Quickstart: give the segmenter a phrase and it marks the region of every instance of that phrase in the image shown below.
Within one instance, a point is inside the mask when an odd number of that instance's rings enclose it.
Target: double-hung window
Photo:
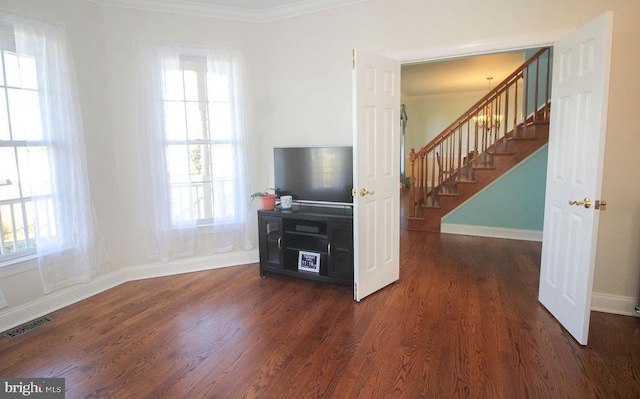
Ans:
[[[51,181],[45,177],[50,175],[48,147],[44,142],[40,108],[40,100],[35,60],[32,56],[16,55],[14,35],[4,29],[0,34],[0,224],[2,228],[0,239],[0,262],[35,253],[36,215],[39,221],[38,234],[56,235],[55,224],[50,222],[53,218],[51,200],[46,197],[51,194]],[[40,200],[33,201],[35,194]]]
[[[251,248],[254,234],[246,223],[248,172],[244,117],[242,59],[237,51],[187,47],[152,46],[141,46],[139,87],[141,96],[141,111],[139,115],[140,133],[137,137],[141,151],[139,158],[141,220],[145,226],[145,243],[147,256],[163,262],[200,253],[225,252]]]
[[[177,63],[163,70],[163,94],[164,138],[171,199],[171,216],[174,223],[195,220],[198,225],[212,225],[239,222],[241,218],[238,197],[240,193],[237,175],[239,168],[236,155],[238,141],[235,128],[234,90],[232,69],[212,63],[206,56],[180,55]]]
[[[96,223],[89,191],[83,128],[79,101],[67,38],[63,27],[31,19],[27,17],[0,13],[0,223],[2,230],[0,237],[0,265],[22,260],[35,253],[45,294],[75,284],[88,282],[98,271],[98,265],[106,259]]]

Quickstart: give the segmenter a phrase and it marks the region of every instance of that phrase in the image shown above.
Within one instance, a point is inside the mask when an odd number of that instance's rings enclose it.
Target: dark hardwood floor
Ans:
[[[14,339],[0,338],[0,377],[64,377],[69,398],[383,398],[640,398],[640,319],[593,312],[588,347],[580,347],[536,301],[541,243],[402,231],[401,237],[401,280],[358,303],[353,302],[351,288],[273,275],[260,279],[257,264],[127,283],[51,314],[54,321]]]

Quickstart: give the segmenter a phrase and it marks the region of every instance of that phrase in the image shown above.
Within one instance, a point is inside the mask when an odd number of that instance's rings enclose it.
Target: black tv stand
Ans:
[[[353,285],[353,211],[351,207],[339,207],[309,206],[296,204],[291,210],[276,209],[272,211],[258,210],[260,267],[260,275],[264,277],[269,273],[273,273],[338,284]],[[300,261],[300,252],[309,255]],[[310,260],[310,265],[304,262]]]

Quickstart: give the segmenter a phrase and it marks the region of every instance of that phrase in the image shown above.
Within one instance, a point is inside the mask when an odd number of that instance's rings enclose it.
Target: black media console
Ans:
[[[354,278],[353,265],[353,212],[351,207],[327,207],[303,205],[296,205],[290,210],[282,210],[278,208],[272,211],[258,210],[260,269],[260,275],[264,277],[269,272],[319,281],[349,285],[353,285]]]

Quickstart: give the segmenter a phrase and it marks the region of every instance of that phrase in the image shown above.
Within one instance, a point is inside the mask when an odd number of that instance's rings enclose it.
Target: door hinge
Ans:
[[[354,300],[358,301],[357,300],[357,283],[354,283]]]
[[[356,189],[354,188],[352,188],[352,197],[355,197],[356,195]]]
[[[356,54],[355,49],[352,49],[352,69],[355,70],[356,62]]]

